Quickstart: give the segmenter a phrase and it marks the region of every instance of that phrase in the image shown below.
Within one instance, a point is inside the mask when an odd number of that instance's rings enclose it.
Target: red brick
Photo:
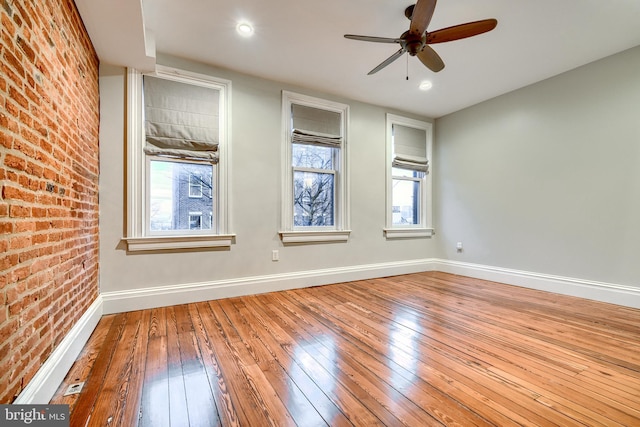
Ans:
[[[14,227],[14,221],[0,220],[0,235],[3,234],[9,234],[13,233]]]
[[[32,202],[36,199],[32,192],[28,192],[16,187],[4,185],[2,189],[2,195],[3,199],[8,200],[18,200],[28,202]]]
[[[9,89],[9,94],[10,98],[17,102],[20,106],[24,108],[28,108],[29,104],[28,105],[28,100],[23,94],[18,91],[15,87],[11,86]]]
[[[20,249],[25,248],[30,246],[32,241],[31,236],[27,235],[22,235],[24,236],[19,236],[11,238],[9,242],[9,248],[10,250],[15,249]]]
[[[36,150],[34,146],[24,139],[20,138],[17,138],[14,140],[13,149],[18,150],[28,157],[35,158]]]
[[[22,65],[20,60],[9,51],[5,50],[3,55],[3,59],[6,64],[12,67],[13,71],[20,77],[24,77],[25,73]]]
[[[14,138],[8,133],[4,132],[0,133],[0,146],[1,146],[7,149],[11,149],[13,145],[13,142]]]
[[[31,216],[31,208],[29,207],[17,205],[14,204],[10,206],[9,216],[12,218],[27,218]],[[17,227],[16,230],[18,229]]]
[[[5,157],[4,161],[4,165],[10,168],[16,169],[21,171],[25,170],[27,162],[22,158],[15,156],[11,154],[7,154]]]
[[[34,51],[26,40],[25,41],[22,37],[18,36],[17,39],[17,44],[22,50],[25,54],[30,63],[34,63],[35,61],[35,56],[36,56]]]
[[[0,342],[6,342],[10,336],[12,336],[18,329],[18,322],[16,318],[11,319],[0,326]]]
[[[15,224],[14,229],[14,233],[30,233],[34,231],[35,231],[35,223],[30,221],[23,221]]]
[[[0,158],[0,246],[3,255],[0,259],[0,364],[12,368],[0,373],[0,403],[10,403],[37,371],[55,347],[98,295],[98,203],[97,199],[99,166],[97,157],[99,120],[98,59],[72,0],[0,0],[0,17],[3,29],[0,36],[0,125],[3,129],[0,145],[4,151]]]
[[[0,305],[0,325],[2,325],[8,318],[8,311],[5,305],[3,303],[1,307]],[[2,359],[2,355],[0,355],[0,360]]]

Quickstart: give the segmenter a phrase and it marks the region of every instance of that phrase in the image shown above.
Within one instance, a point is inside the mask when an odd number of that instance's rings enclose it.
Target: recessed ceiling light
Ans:
[[[244,21],[237,23],[236,29],[238,33],[242,36],[247,37],[251,36],[254,32],[253,26],[249,23],[245,21]]]
[[[433,85],[431,81],[425,80],[420,83],[419,88],[421,90],[426,91],[432,88]]]

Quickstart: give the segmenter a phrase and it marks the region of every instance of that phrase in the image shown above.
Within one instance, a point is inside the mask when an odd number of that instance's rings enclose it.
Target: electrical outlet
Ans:
[[[279,261],[279,251],[277,250],[272,250],[272,261]]]
[[[456,247],[458,253],[462,252],[463,250],[463,243],[461,242],[457,242]]]

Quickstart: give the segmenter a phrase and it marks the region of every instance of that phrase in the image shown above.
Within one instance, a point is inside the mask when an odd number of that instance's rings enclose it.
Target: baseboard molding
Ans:
[[[18,404],[48,404],[88,340],[103,314],[103,301],[101,296],[99,295],[59,344],[13,403]]]
[[[374,278],[429,271],[439,271],[567,295],[636,308],[640,308],[640,288],[504,268],[439,259],[421,259],[408,261],[383,263],[324,269],[222,280],[200,283],[194,283],[103,293],[99,296],[65,337],[14,402],[18,404],[45,404],[49,402],[89,338],[103,314],[108,314],[224,298]]]
[[[102,296],[104,303],[104,314],[109,314],[217,299],[239,296],[330,284],[336,283],[427,271],[432,270],[432,259],[427,259],[414,260],[323,269],[221,280],[199,283],[189,283],[167,286],[121,291],[103,292]]]
[[[440,271],[561,294],[636,308],[640,308],[640,288],[627,286],[504,268],[432,258],[407,261],[362,265],[230,279],[198,283],[189,283],[167,286],[108,292],[102,292],[104,314],[108,314],[232,297],[367,279],[428,271]]]
[[[433,259],[431,263],[431,270],[444,272],[504,283],[566,295],[573,296],[635,308],[640,308],[640,288],[614,284],[531,272],[497,267],[439,259]]]

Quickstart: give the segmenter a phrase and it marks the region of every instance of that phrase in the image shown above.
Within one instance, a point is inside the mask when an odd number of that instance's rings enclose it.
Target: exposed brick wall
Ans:
[[[11,403],[98,295],[98,136],[99,118],[98,59],[72,0],[0,0],[0,59],[0,249],[0,403]]]

